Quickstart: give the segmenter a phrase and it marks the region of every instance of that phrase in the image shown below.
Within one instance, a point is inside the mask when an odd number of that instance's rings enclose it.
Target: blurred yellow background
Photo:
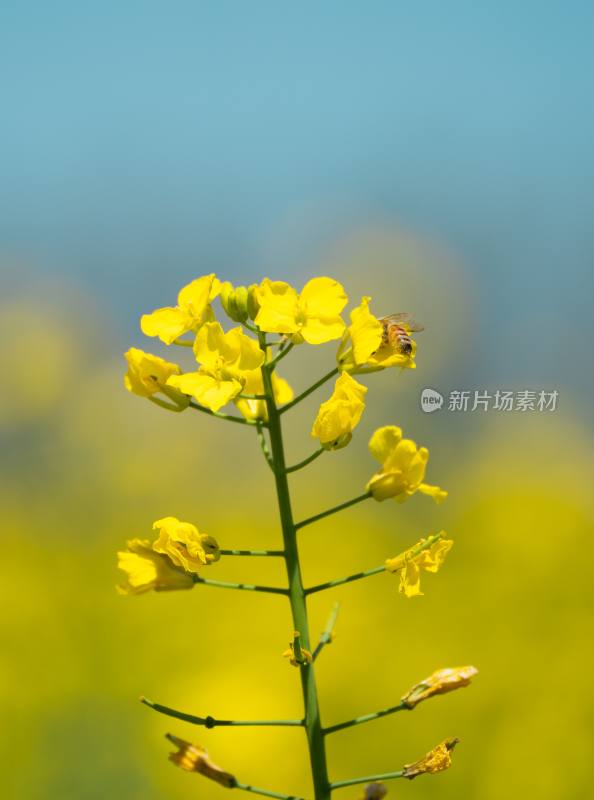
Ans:
[[[0,563],[2,748],[6,759],[3,796],[31,800],[222,798],[226,789],[170,766],[165,731],[206,745],[214,761],[249,784],[311,797],[304,735],[299,729],[204,729],[164,717],[140,705],[139,695],[195,714],[237,718],[298,717],[302,713],[298,674],[281,656],[292,631],[287,601],[280,597],[196,587],[192,591],[121,598],[116,593],[115,553],[129,537],[149,537],[153,520],[170,514],[193,522],[226,547],[277,547],[280,543],[273,483],[252,431],[188,411],[174,416],[124,391],[122,351],[130,344],[109,305],[65,280],[29,273],[14,280],[0,302],[3,390],[0,409],[4,546]],[[578,395],[559,385],[561,399],[556,413],[422,414],[417,401],[422,388],[480,388],[467,380],[456,387],[453,375],[470,375],[481,304],[468,271],[441,249],[389,228],[360,230],[293,279],[300,284],[313,274],[328,274],[342,281],[354,305],[363,292],[373,295],[378,313],[412,308],[428,329],[419,335],[418,370],[366,376],[368,408],[349,448],[325,455],[291,480],[296,517],[303,518],[358,494],[375,468],[366,444],[376,426],[394,423],[431,452],[427,479],[451,491],[444,506],[417,495],[404,505],[368,501],[300,532],[305,583],[318,582],[379,564],[430,532],[445,528],[456,544],[440,574],[424,576],[424,597],[408,600],[398,594],[396,577],[386,573],[314,596],[310,602],[312,636],[321,631],[333,601],[341,601],[336,640],[316,662],[325,725],[394,704],[409,687],[439,667],[474,664],[480,672],[470,688],[425,702],[416,709],[337,733],[328,740],[329,764],[333,779],[398,769],[449,736],[461,737],[450,772],[389,783],[390,797],[498,799],[503,795],[558,800],[586,797],[594,777],[591,757],[594,704],[588,678],[594,666],[591,643],[593,599],[588,561],[594,518],[592,484],[593,437]],[[335,344],[297,348],[279,370],[299,391],[333,366]],[[331,394],[326,385],[284,420],[290,462],[304,458],[315,445],[308,433],[319,403]],[[271,560],[225,558],[208,570],[208,577],[284,583],[282,565]],[[188,275],[174,275],[159,304],[169,304]],[[145,349],[181,361],[187,356],[146,340]],[[489,385],[485,389],[534,388],[534,381]],[[360,797],[361,786],[337,791],[336,797]],[[130,320],[150,308],[129,308]]]
[[[397,576],[384,574],[311,596],[311,635],[321,631],[334,600],[342,602],[335,641],[317,661],[323,723],[328,725],[387,706],[439,667],[474,664],[480,672],[469,688],[427,701],[415,709],[336,733],[328,742],[332,779],[398,769],[449,736],[462,739],[447,773],[390,783],[388,798],[586,800],[594,783],[591,539],[594,534],[593,460],[594,130],[594,4],[582,0],[395,3],[155,0],[88,3],[56,0],[0,4],[0,75],[3,114],[0,183],[0,501],[4,522],[0,580],[1,800],[219,800],[227,790],[168,764],[166,731],[205,745],[216,763],[248,783],[312,798],[302,730],[198,728],[159,715],[137,702],[140,695],[198,715],[281,718],[301,715],[299,675],[282,657],[292,631],[286,598],[197,586],[190,592],[118,597],[116,553],[130,537],[149,538],[153,521],[169,514],[193,522],[227,548],[280,546],[274,488],[253,432],[189,410],[175,416],[123,390],[124,352],[132,345],[188,363],[192,353],[170,351],[139,333],[139,315],[175,302],[177,291],[195,277],[213,272],[239,285],[269,276],[301,286],[315,274],[341,280],[354,306],[368,293],[378,316],[408,310],[427,328],[418,338],[418,370],[368,375],[367,409],[348,448],[327,454],[290,479],[297,519],[359,495],[376,466],[366,446],[373,429],[392,422],[431,452],[427,480],[451,492],[443,506],[416,495],[405,504],[365,502],[299,532],[305,580],[309,584],[380,564],[426,534],[444,528],[456,543],[440,573],[423,575],[423,598],[400,597]],[[419,397],[425,386],[441,391],[559,391],[556,412],[421,412]],[[309,433],[319,403],[331,395],[329,383],[284,418],[289,460],[296,463],[316,446]],[[299,391],[333,366],[335,345],[296,348],[278,369]],[[227,557],[208,569],[211,577],[284,583],[281,564]],[[335,800],[360,800],[363,786],[337,791]]]

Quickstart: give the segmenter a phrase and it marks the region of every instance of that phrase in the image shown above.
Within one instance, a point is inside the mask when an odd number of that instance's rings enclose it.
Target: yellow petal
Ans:
[[[345,326],[344,321],[339,317],[329,317],[323,318],[307,317],[304,322],[300,330],[301,337],[309,344],[316,345],[321,344],[338,339],[342,336]]]
[[[430,549],[424,551],[415,557],[415,561],[420,567],[429,572],[436,573],[445,560],[447,554],[453,546],[454,541],[442,538],[435,542]]]
[[[206,311],[209,304],[214,300],[221,290],[221,283],[213,273],[194,280],[180,290],[178,297],[178,305],[183,309],[187,310],[195,319],[200,320]]]
[[[420,570],[417,564],[413,560],[409,560],[401,571],[400,574],[400,582],[399,591],[407,597],[419,596],[423,594],[420,589]]]
[[[198,371],[177,376],[173,376],[169,379],[168,384],[177,388],[185,394],[193,396],[197,402],[213,411],[217,411],[225,405],[242,391],[242,382],[234,379],[222,380],[202,372]]]
[[[369,449],[372,455],[382,464],[386,461],[395,449],[402,438],[402,430],[396,426],[385,426],[376,430],[372,436],[369,443]]]
[[[367,363],[372,355],[380,348],[383,332],[383,327],[381,323],[369,310],[370,297],[363,297],[360,306],[351,311],[351,324],[348,328],[352,343],[354,361],[356,365],[362,365]]]
[[[161,390],[170,376],[179,373],[180,369],[178,365],[168,362],[163,359],[136,348],[131,348],[124,354],[128,364],[128,370],[124,379],[125,386],[128,391],[143,397],[149,397]]]
[[[418,491],[424,494],[432,497],[436,503],[440,503],[444,501],[448,496],[448,492],[444,490],[437,486],[430,485],[425,483],[421,483],[418,487]]]
[[[314,317],[322,319],[339,317],[347,302],[348,298],[341,284],[336,280],[326,277],[316,277],[307,282],[299,296],[299,302],[301,309],[307,317]]]
[[[406,492],[406,485],[404,481],[402,473],[398,471],[382,472],[377,473],[371,478],[366,487],[367,491],[370,491],[374,499],[381,502],[386,499],[395,498],[397,499],[402,498],[404,501],[407,497]]]
[[[162,591],[193,588],[193,579],[185,571],[174,566],[167,556],[154,552],[148,541],[135,539],[128,542],[126,551],[118,552],[118,567],[126,573],[126,582],[117,587],[120,594],[140,594],[151,590]]]
[[[174,517],[166,517],[155,522],[152,528],[159,531],[159,538],[153,543],[152,548],[155,552],[164,554],[177,566],[182,567],[185,571],[198,574],[200,567],[219,559],[218,545],[213,538],[200,533],[193,524],[181,521]]]
[[[300,326],[297,320],[299,313],[298,295],[295,289],[285,282],[264,279],[255,292],[256,299],[260,307],[254,323],[264,332],[283,333],[296,333]]]
[[[215,367],[221,359],[228,363],[232,362],[237,355],[229,346],[223,329],[219,322],[207,322],[201,328],[196,337],[193,349],[197,360],[201,364],[208,367]]]
[[[142,316],[140,325],[143,333],[148,336],[156,336],[163,342],[168,345],[188,331],[192,330],[194,323],[194,319],[186,310],[178,308],[165,307],[156,310],[150,314],[146,314]]]
[[[331,397],[321,405],[311,431],[311,435],[319,439],[322,446],[335,446],[339,443],[344,442],[345,437],[349,437],[360,420],[365,407],[364,397],[368,389],[360,384],[347,373],[342,373],[335,383],[335,388]]]
[[[234,353],[234,358],[230,361],[235,369],[244,372],[257,369],[263,364],[265,358],[265,354],[260,348],[258,342],[253,339],[244,333],[240,326],[231,330],[226,334],[225,339],[230,353]]]

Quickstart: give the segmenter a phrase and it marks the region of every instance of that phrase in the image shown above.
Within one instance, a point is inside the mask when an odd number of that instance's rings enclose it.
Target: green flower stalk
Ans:
[[[209,714],[181,711],[143,697],[142,703],[160,714],[206,728],[221,726],[284,726],[302,728],[307,740],[314,800],[329,800],[334,789],[366,783],[365,800],[378,800],[386,794],[385,780],[437,773],[449,768],[456,739],[446,739],[419,760],[378,775],[331,781],[326,758],[326,737],[340,730],[415,707],[422,700],[466,686],[478,671],[473,667],[441,668],[409,690],[396,705],[323,727],[315,673],[316,660],[333,639],[339,604],[335,605],[317,643],[312,642],[307,609],[308,595],[390,571],[400,577],[400,591],[406,598],[420,596],[420,571],[437,572],[453,544],[444,531],[426,536],[378,566],[309,587],[303,583],[298,543],[299,530],[369,499],[405,501],[416,493],[428,495],[440,503],[448,493],[424,481],[429,452],[406,438],[395,424],[382,427],[374,433],[368,446],[381,467],[353,497],[298,522],[294,517],[289,476],[320,457],[332,458],[332,451],[348,446],[365,409],[367,390],[352,377],[352,373],[373,372],[392,367],[415,368],[416,345],[411,334],[422,329],[404,313],[378,319],[371,314],[367,296],[352,312],[348,329],[341,315],[348,299],[342,285],[329,277],[312,278],[299,292],[285,282],[266,279],[259,285],[235,288],[210,274],[192,282],[180,291],[176,307],[164,307],[142,317],[142,331],[166,344],[191,348],[197,362],[189,369],[133,348],[127,352],[128,370],[125,381],[126,390],[170,411],[197,410],[217,419],[252,426],[275,484],[282,549],[264,550],[221,548],[216,538],[173,516],[156,521],[157,539],[130,539],[117,564],[127,577],[117,590],[134,596],[148,591],[185,590],[198,586],[270,593],[288,598],[294,629],[285,655],[299,672],[304,711],[301,719],[262,720],[220,719]],[[333,393],[321,404],[310,433],[319,446],[301,462],[287,464],[281,422],[287,412],[337,375]],[[295,346],[315,346],[340,339],[335,367],[297,395],[275,370]],[[176,750],[169,759],[187,772],[196,772],[222,786],[282,800],[297,800],[294,796],[255,787],[214,764],[204,748],[167,733]],[[272,586],[219,580],[210,576],[217,563],[228,557],[273,557],[285,560],[287,586]],[[226,316],[240,325],[225,332],[211,305],[218,296]],[[233,403],[238,415],[220,410]]]

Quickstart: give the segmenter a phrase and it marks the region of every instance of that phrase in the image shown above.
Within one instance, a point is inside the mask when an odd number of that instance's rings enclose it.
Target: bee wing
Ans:
[[[382,322],[387,322],[397,324],[404,324],[409,328],[411,332],[419,332],[424,330],[424,326],[414,320],[410,313],[406,312],[398,312],[382,318]]]

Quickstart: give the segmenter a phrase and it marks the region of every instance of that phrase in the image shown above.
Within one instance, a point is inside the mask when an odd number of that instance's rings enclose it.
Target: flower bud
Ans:
[[[248,317],[252,316],[250,312],[250,294],[253,294],[253,287],[247,288],[247,286],[234,286],[228,281],[221,286],[221,304],[227,316],[235,322],[247,322]],[[258,313],[257,308],[254,316]],[[253,307],[253,300],[251,304]]]
[[[251,284],[248,288],[247,306],[248,314],[251,320],[255,320],[256,317],[260,308],[260,305],[257,296],[257,291],[258,287],[257,284]]]

